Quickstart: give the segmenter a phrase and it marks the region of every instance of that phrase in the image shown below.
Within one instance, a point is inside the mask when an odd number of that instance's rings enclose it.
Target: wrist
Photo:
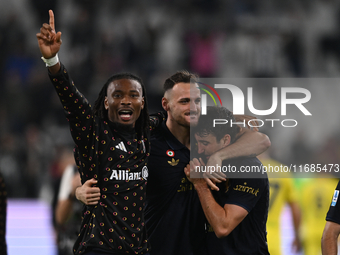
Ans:
[[[205,180],[204,179],[200,179],[199,181],[193,183],[194,186],[196,190],[199,189],[209,189],[207,184]]]
[[[47,67],[51,67],[55,65],[59,62],[58,54],[57,53],[54,57],[47,59],[43,57],[40,58],[45,62],[46,66]]]
[[[217,151],[210,156],[210,158],[214,159],[215,163],[217,161],[222,161],[228,159],[228,155],[224,155],[226,154],[222,152],[221,151],[222,150]],[[223,150],[224,149],[226,148],[221,149]]]
[[[74,195],[77,200],[79,200],[79,197],[77,192],[78,190],[81,186],[80,186],[76,188],[74,192]]]

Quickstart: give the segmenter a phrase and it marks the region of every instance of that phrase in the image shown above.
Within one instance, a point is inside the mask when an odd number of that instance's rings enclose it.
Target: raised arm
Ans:
[[[39,48],[43,58],[49,60],[54,59],[52,58],[57,58],[57,54],[59,51],[60,47],[62,43],[61,37],[61,33],[60,31],[56,33],[55,28],[54,14],[52,10],[49,10],[49,24],[45,23],[43,25],[40,29],[40,33],[36,34],[38,41]],[[59,61],[57,61],[51,62],[55,65],[49,66],[49,71],[53,74],[54,74],[58,73],[60,69],[60,65]]]
[[[88,143],[90,143],[89,133],[88,131],[92,129],[93,121],[92,109],[90,104],[86,98],[76,87],[67,70],[59,61],[57,53],[59,52],[62,41],[61,40],[61,32],[56,33],[54,15],[52,9],[49,12],[49,24],[45,23],[43,25],[40,29],[40,33],[36,34],[40,51],[42,55],[42,58],[49,70],[49,77],[54,87],[63,106],[64,112],[70,126],[72,137],[79,150],[81,150],[81,155],[87,153],[88,149]]]

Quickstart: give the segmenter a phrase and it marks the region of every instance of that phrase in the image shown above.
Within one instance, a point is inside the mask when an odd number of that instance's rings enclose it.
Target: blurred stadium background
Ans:
[[[186,0],[145,0],[141,1],[85,0],[0,0],[0,170],[6,182],[8,194],[8,208],[7,237],[9,254],[56,254],[53,226],[53,204],[64,166],[69,162],[69,151],[73,144],[61,106],[47,75],[47,71],[41,59],[35,36],[42,24],[48,21],[48,9],[54,9],[57,30],[62,32],[63,43],[59,55],[61,61],[65,64],[78,87],[92,103],[106,79],[114,73],[122,71],[130,71],[142,77],[147,87],[150,112],[161,111],[162,84],[165,78],[178,70],[187,69],[204,77],[249,77],[254,78],[313,77],[340,78],[340,2],[335,0]],[[310,134],[300,130],[294,136],[288,138],[279,133],[271,133],[272,147],[272,156],[284,163],[307,163],[316,158],[327,163],[339,163],[340,143],[339,129],[336,124],[323,133],[326,122],[319,125],[323,140],[311,145]],[[325,93],[318,98],[320,112],[327,106],[327,114],[338,122],[338,110],[326,99],[333,95],[331,89],[329,94]],[[285,254],[290,254],[289,240],[291,232],[288,214],[284,212],[287,230],[283,233]],[[282,148],[282,144],[273,142],[276,138],[290,142]]]

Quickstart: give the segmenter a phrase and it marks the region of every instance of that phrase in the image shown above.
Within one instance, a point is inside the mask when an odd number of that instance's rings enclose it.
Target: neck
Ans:
[[[167,127],[170,131],[177,139],[180,142],[190,150],[190,127],[187,127],[180,125],[176,122],[172,121],[170,117],[167,118],[166,125]]]
[[[131,133],[134,132],[135,129],[133,124],[131,124],[127,125],[116,122],[113,122],[109,120],[109,122],[113,128],[119,130],[121,132]]]

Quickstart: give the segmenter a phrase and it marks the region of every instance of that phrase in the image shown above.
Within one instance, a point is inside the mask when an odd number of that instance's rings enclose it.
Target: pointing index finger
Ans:
[[[53,30],[55,31],[55,25],[54,18],[54,14],[52,10],[49,10],[49,17],[50,15],[49,23]]]

